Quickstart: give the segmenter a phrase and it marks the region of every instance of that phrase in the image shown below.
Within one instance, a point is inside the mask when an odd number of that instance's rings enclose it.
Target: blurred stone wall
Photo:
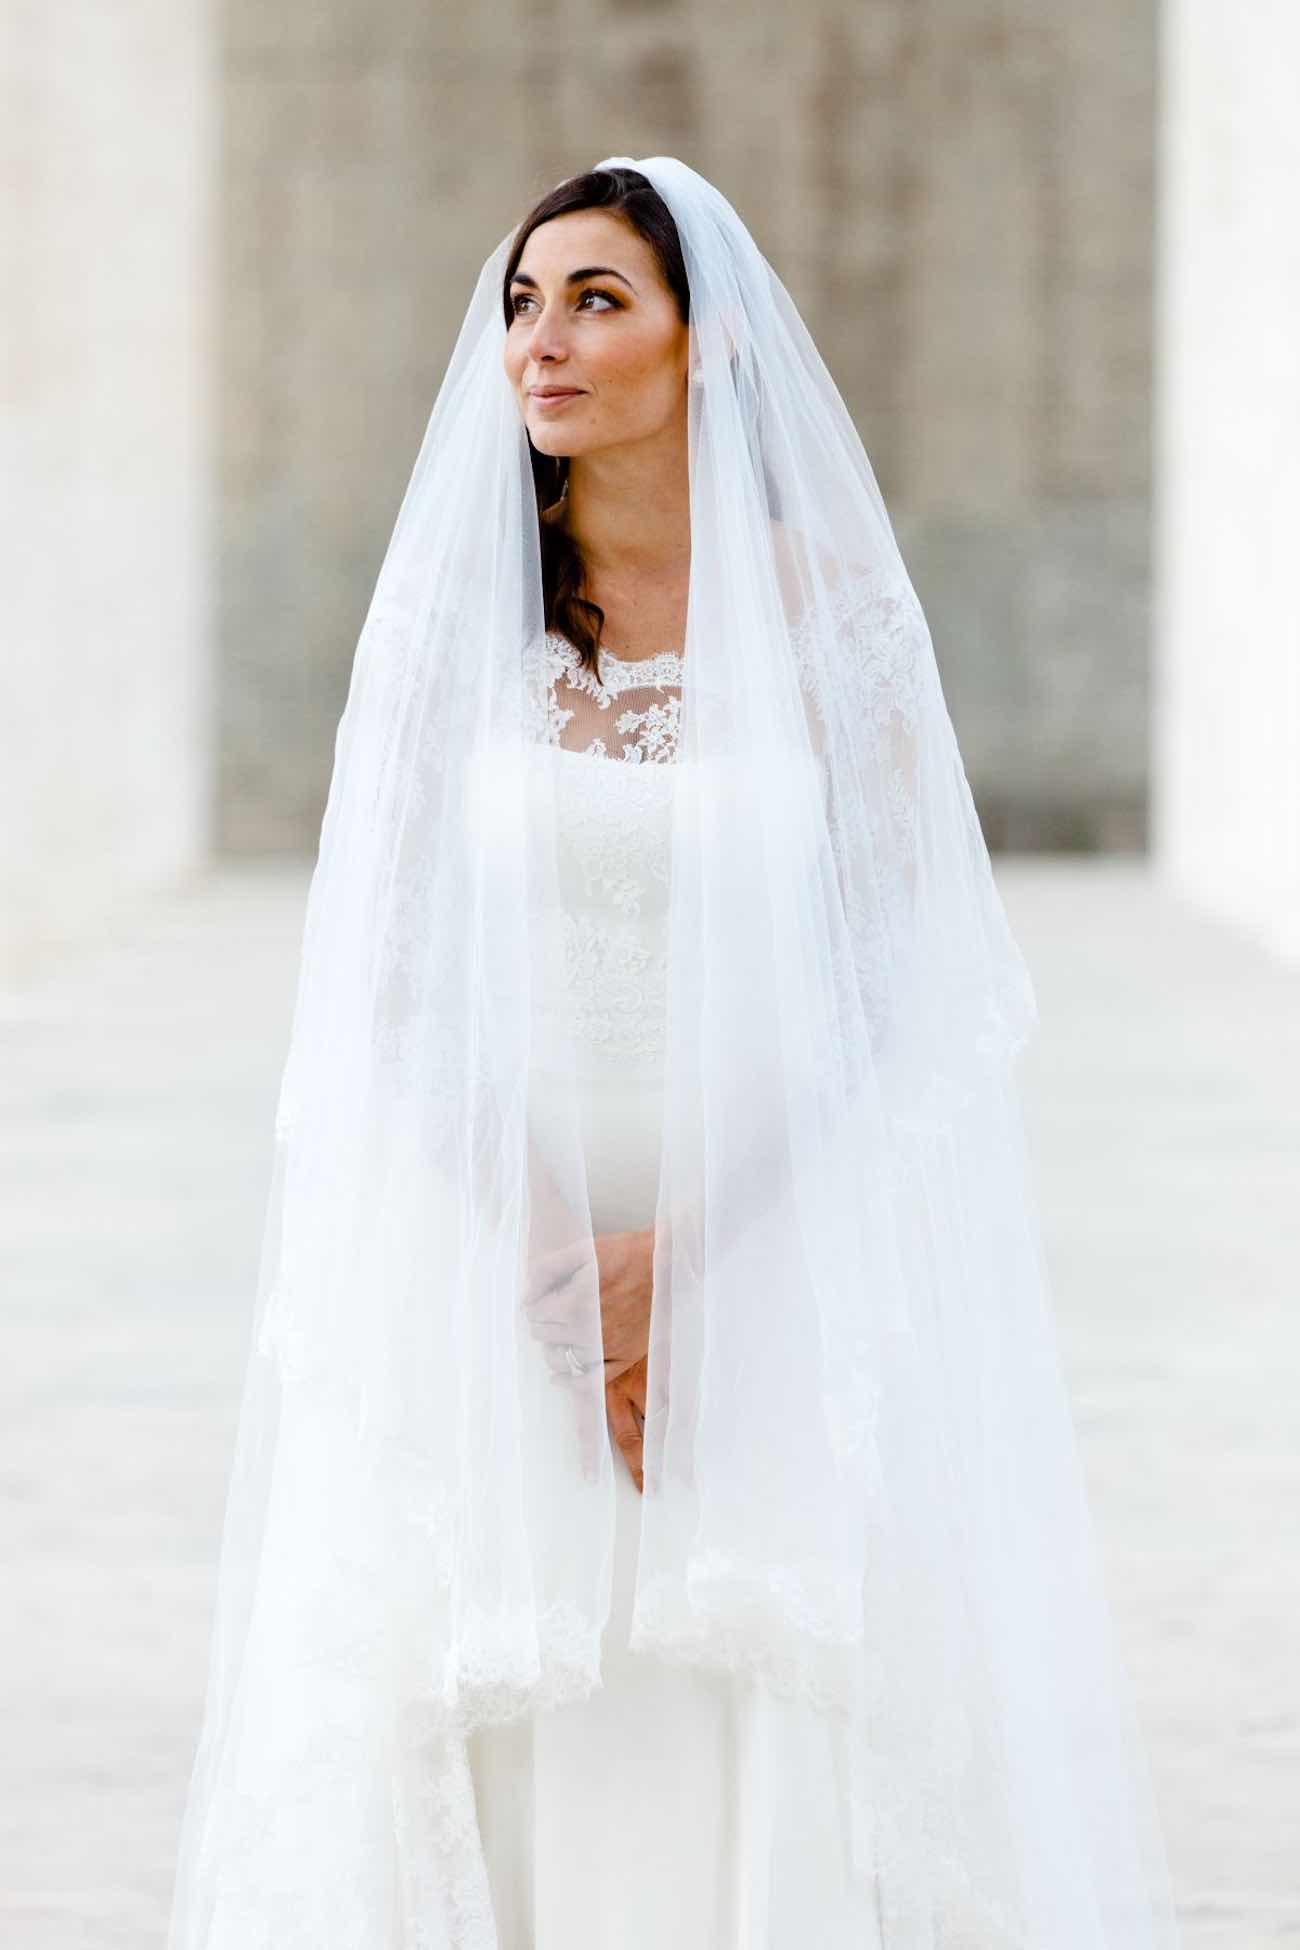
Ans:
[[[948,700],[991,845],[1124,846],[1143,842],[1146,798],[1154,0],[1101,0],[1089,11],[1039,0],[893,0],[744,10],[627,0],[596,9],[505,0],[465,10],[414,0],[225,0],[220,337],[218,840],[235,853],[314,848],[352,654],[387,536],[457,327],[483,258],[541,190],[608,153],[677,153],[730,195],[795,297],[857,420],[930,621]]]

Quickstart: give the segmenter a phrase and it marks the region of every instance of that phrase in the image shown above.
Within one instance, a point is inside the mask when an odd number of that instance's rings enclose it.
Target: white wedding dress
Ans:
[[[469,1765],[500,1950],[864,1950],[880,1950],[872,1885],[855,1867],[854,1824],[869,1820],[837,1718],[774,1696],[751,1680],[672,1664],[628,1647],[642,1500],[621,1453],[614,1447],[617,1519],[611,1611],[602,1646],[602,1686],[591,1697],[470,1735]],[[549,741],[535,756],[555,768],[563,942],[560,991],[547,999],[573,1026],[593,1231],[641,1228],[654,1220],[659,1163],[672,795],[682,668],[675,652],[635,661],[601,651],[602,689],[564,637],[547,637]]]

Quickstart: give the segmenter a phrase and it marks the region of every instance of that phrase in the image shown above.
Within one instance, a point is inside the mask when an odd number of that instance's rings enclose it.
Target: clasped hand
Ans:
[[[582,1339],[587,1317],[584,1272],[588,1262],[585,1241],[540,1256],[531,1264],[524,1305],[533,1334],[541,1343],[554,1380],[563,1383],[582,1379],[574,1373],[565,1349],[575,1347],[585,1367],[603,1358],[608,1425],[639,1490],[643,1489],[642,1459],[653,1279],[654,1227],[594,1235],[594,1246],[599,1280],[601,1345],[594,1347]],[[584,1438],[592,1433],[584,1424]]]

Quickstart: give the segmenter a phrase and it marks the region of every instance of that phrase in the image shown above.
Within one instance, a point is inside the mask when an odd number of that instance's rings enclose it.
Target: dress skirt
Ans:
[[[502,1950],[881,1950],[871,1885],[853,1871],[847,1750],[838,1716],[774,1696],[759,1681],[668,1662],[629,1646],[642,1497],[612,1439],[617,1513],[610,1615],[602,1645],[602,1685],[589,1697],[471,1733],[468,1744],[478,1823]],[[583,1103],[593,1227],[598,1232],[647,1225],[653,1221],[658,1165],[657,1086],[625,1079],[618,1088],[587,1083]]]

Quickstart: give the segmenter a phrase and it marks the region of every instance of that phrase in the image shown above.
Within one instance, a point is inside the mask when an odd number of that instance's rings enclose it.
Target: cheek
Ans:
[[[616,404],[621,415],[636,419],[655,420],[676,398],[681,386],[666,360],[661,348],[657,345],[625,349],[616,361],[611,361],[602,378],[601,391],[607,404]]]

